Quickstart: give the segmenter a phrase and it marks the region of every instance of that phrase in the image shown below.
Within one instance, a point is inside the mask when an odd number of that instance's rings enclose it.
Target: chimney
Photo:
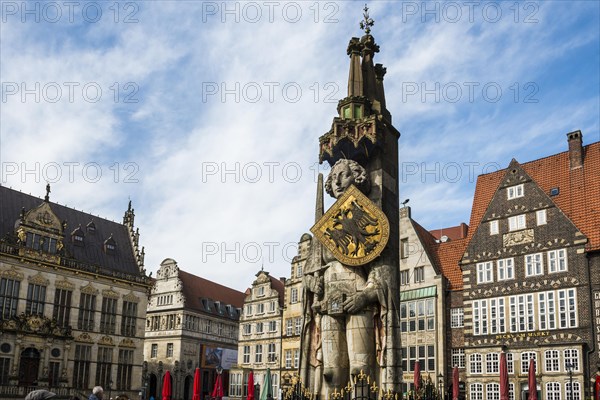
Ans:
[[[461,222],[460,229],[460,238],[466,238],[468,233],[468,225],[467,225],[463,222]]]
[[[569,150],[569,155],[570,169],[574,169],[582,167],[583,163],[582,134],[580,130],[576,130],[578,131],[571,132],[567,134]]]

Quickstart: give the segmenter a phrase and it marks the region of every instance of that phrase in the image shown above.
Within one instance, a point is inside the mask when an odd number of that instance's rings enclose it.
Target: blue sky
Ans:
[[[154,272],[165,257],[175,258],[182,269],[242,290],[251,284],[254,274],[262,265],[275,276],[287,276],[298,238],[312,226],[317,171],[328,171],[317,163],[319,136],[328,131],[339,99],[345,96],[348,62],[345,49],[351,36],[360,36],[363,2],[214,2],[184,1],[110,2],[1,2],[1,51],[0,154],[2,184],[43,197],[46,179],[52,183],[51,200],[119,221],[131,197],[146,254],[146,268]],[[566,133],[580,128],[586,144],[600,140],[600,3],[594,1],[450,2],[377,1],[369,3],[374,35],[382,50],[374,59],[387,67],[384,89],[395,126],[400,132],[400,199],[409,198],[414,218],[430,230],[468,222],[476,175],[506,167],[512,157],[524,162],[566,150]]]

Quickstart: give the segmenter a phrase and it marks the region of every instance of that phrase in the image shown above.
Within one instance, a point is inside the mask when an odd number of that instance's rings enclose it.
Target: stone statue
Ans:
[[[386,322],[388,309],[398,309],[394,306],[390,307],[388,293],[393,290],[389,272],[392,267],[371,262],[362,266],[347,266],[337,260],[329,250],[322,248],[321,244],[314,239],[304,271],[303,281],[305,293],[303,297],[305,321],[302,338],[301,379],[310,390],[324,398],[328,398],[327,394],[345,387],[351,379],[351,375],[357,375],[362,371],[373,378],[379,377],[386,364],[385,350],[388,324]],[[367,173],[361,165],[352,160],[341,159],[334,164],[325,184],[325,192],[338,199],[352,184],[364,193],[370,190],[370,181]]]

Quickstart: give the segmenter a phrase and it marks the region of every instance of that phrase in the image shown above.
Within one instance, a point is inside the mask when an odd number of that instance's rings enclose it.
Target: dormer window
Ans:
[[[71,234],[72,241],[75,245],[79,246],[83,246],[84,244],[84,233],[80,225],[78,228],[74,230]]]
[[[112,233],[111,235],[104,243],[104,249],[107,254],[114,254],[116,251],[116,242],[113,238]]]
[[[31,249],[53,254],[57,253],[57,240],[53,238],[48,237],[37,234],[38,233],[27,232],[26,235],[25,246]]]
[[[91,221],[87,224],[86,228],[89,233],[93,233],[96,232],[96,227],[94,222],[92,221]]]

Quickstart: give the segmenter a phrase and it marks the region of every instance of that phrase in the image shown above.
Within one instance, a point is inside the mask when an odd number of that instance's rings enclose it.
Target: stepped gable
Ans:
[[[568,151],[520,164],[523,169],[542,189],[589,240],[586,246],[587,251],[600,251],[600,141],[582,147],[582,166],[577,168],[571,168],[570,152]],[[482,219],[489,204],[502,179],[506,173],[506,168],[495,172],[479,176],[477,180],[470,222],[470,226],[475,229],[469,229],[468,240],[470,241]],[[550,191],[555,188],[559,189],[557,195],[551,195]]]

